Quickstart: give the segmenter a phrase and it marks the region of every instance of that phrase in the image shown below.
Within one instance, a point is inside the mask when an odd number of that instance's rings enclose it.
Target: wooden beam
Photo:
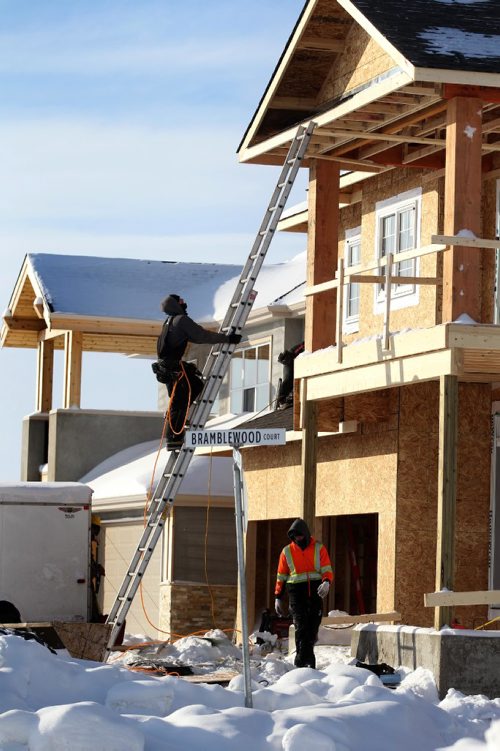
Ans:
[[[453,590],[454,580],[455,548],[456,489],[457,481],[458,399],[458,378],[453,375],[441,375],[440,380],[439,426],[438,475],[437,532],[436,561],[436,591]],[[452,615],[451,607],[436,607],[434,624],[437,631],[446,624],[451,625]]]
[[[53,383],[54,355],[54,344],[53,340],[43,340],[38,343],[37,358],[36,408],[36,412],[49,412],[52,407]]]
[[[500,103],[500,87],[493,87],[469,85],[462,85],[445,83],[443,87],[443,91],[442,95],[443,99],[451,100],[455,98],[471,98],[480,100],[483,102],[496,103]]]
[[[486,591],[462,592],[437,592],[424,594],[424,603],[426,607],[434,607],[480,605],[488,604],[489,605],[496,605],[500,604],[500,590],[488,590]]]
[[[308,237],[307,260],[307,284],[311,286],[329,280],[333,269],[337,267],[338,249],[339,200],[339,186],[340,170],[336,164],[322,161],[314,162],[310,170],[310,176],[308,196]],[[305,348],[310,352],[332,345],[335,334],[335,320],[336,292],[332,290],[324,295],[306,298],[305,334]]]
[[[313,529],[316,515],[316,488],[317,466],[317,405],[313,402],[307,401],[307,392],[305,392],[305,399],[302,403],[302,418],[303,422],[302,441],[301,451],[302,451],[301,463],[302,467],[302,517],[310,528]]]
[[[63,408],[68,409],[74,407],[80,407],[81,399],[82,354],[82,342],[83,336],[81,332],[70,331],[65,333],[65,357],[64,372],[63,395]]]
[[[481,191],[482,175],[481,156],[482,122],[482,101],[475,98],[456,97],[448,102],[446,140],[444,235],[456,236],[461,230],[466,230],[480,236],[481,220]],[[467,314],[477,321],[481,321],[481,256],[469,247],[452,247],[444,252],[443,273],[444,286],[443,303],[443,322],[456,320],[461,314]]]
[[[433,235],[431,238],[431,242],[435,242],[446,245],[481,249],[482,248],[496,249],[500,247],[500,240],[492,239],[487,239],[476,237],[471,238],[467,237],[452,235]]]
[[[363,623],[390,622],[401,621],[401,613],[395,611],[384,613],[375,613],[359,615],[348,615],[334,616],[323,618],[321,622],[322,626],[346,624],[352,623],[354,624]]]
[[[446,140],[407,135],[394,135],[387,133],[370,132],[362,131],[345,131],[325,128],[320,131],[322,134],[334,137],[355,137],[362,138],[366,140],[376,140],[397,143],[412,143],[445,147]]]
[[[308,99],[297,97],[275,96],[269,104],[269,109],[277,109],[312,112],[316,108],[317,104],[315,99]]]
[[[304,34],[300,39],[297,46],[298,49],[304,49],[322,52],[342,52],[345,47],[345,41],[342,39],[331,39],[314,36],[310,34]]]
[[[331,156],[322,152],[311,154],[311,157],[321,161],[329,161],[337,164],[339,170],[351,170],[355,169],[369,173],[376,173],[378,174],[385,171],[385,165],[382,165],[371,162],[342,157]]]

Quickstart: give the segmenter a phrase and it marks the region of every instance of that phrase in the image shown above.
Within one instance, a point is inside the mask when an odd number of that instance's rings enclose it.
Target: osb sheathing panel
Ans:
[[[346,37],[344,50],[334,62],[318,99],[320,103],[335,99],[381,74],[395,67],[395,62],[369,35],[365,30],[355,23],[351,27]]]
[[[396,497],[397,439],[397,431],[386,431],[375,435],[353,434],[320,439],[318,443],[316,510],[318,516],[381,512],[394,509]]]
[[[436,533],[437,516],[439,426],[439,384],[428,382],[402,388],[398,450],[396,558],[396,593],[395,606],[402,614],[404,623],[430,627],[433,623],[433,609],[423,607],[423,594],[435,590]],[[470,591],[487,589],[489,513],[490,452],[489,448],[491,391],[488,384],[459,384],[459,396],[457,473],[456,548],[455,591]],[[484,607],[460,608],[461,622],[470,627],[487,614]]]
[[[369,265],[374,262],[376,255],[376,218],[375,207],[378,202],[395,197],[405,192],[420,187],[422,183],[420,170],[401,169],[372,178],[363,185],[362,212],[361,224],[362,232],[361,259],[363,264]],[[390,327],[392,331],[408,328],[427,327],[435,325],[438,288],[428,285],[419,285],[419,305],[392,311]],[[440,211],[439,179],[425,179],[422,189],[421,220],[420,225],[420,246],[430,244],[432,235],[438,231]],[[383,313],[374,315],[375,284],[362,284],[360,292],[360,322],[359,333],[343,336],[346,343],[356,338],[380,333],[383,328]],[[359,226],[358,215],[341,210],[343,236],[339,244],[339,254],[343,256],[345,248],[344,236],[345,230]],[[436,253],[422,257],[419,261],[419,272],[421,276],[436,276],[437,262]],[[354,219],[353,224],[349,228],[348,223],[349,215]]]
[[[397,489],[396,572],[396,594],[395,607],[402,613],[403,623],[429,627],[433,622],[433,611],[424,607],[424,593],[435,591],[436,526],[437,522],[438,443],[439,433],[439,385],[433,381],[400,388],[400,424],[398,448],[399,453]]]
[[[302,480],[301,459],[301,442],[296,442],[283,446],[270,446],[259,448],[253,448],[242,453],[248,502],[248,521],[258,521],[272,519],[280,519],[300,516],[302,504],[301,497]]]
[[[481,319],[484,322],[489,323],[493,322],[494,308],[495,280],[495,250],[487,249],[480,251],[481,256],[482,278]],[[496,180],[484,180],[482,184],[482,232],[481,234],[483,238],[493,238],[497,236],[496,221],[496,213],[497,209],[496,202]]]
[[[464,383],[459,385],[459,402],[457,474],[456,561],[456,591],[486,590],[488,586],[488,565],[491,455],[490,451],[491,425],[491,392],[489,384],[476,384]],[[486,607],[458,608],[457,613],[463,620],[465,626],[479,625],[477,621],[486,620],[487,611]]]

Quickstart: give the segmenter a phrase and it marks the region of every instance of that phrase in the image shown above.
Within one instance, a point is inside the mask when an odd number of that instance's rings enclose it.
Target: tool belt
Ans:
[[[181,371],[180,365],[179,361],[171,361],[160,359],[152,363],[151,367],[156,377],[157,381],[163,384],[167,384],[173,378],[177,378]]]

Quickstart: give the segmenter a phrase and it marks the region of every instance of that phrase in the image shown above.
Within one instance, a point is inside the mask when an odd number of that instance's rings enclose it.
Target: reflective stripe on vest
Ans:
[[[315,572],[305,572],[298,574],[296,571],[290,544],[285,547],[284,552],[290,572],[288,577],[279,574],[278,579],[283,580],[291,584],[299,583],[314,580],[322,580],[322,570],[320,564],[320,552],[322,544],[317,542],[315,543],[314,562]],[[329,566],[324,568],[328,570]]]

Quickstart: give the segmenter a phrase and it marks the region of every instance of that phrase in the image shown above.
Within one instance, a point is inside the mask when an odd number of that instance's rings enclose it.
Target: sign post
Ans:
[[[286,443],[286,429],[235,429],[229,430],[194,430],[186,432],[186,446],[193,448],[197,447],[232,446],[233,450],[233,474],[235,497],[235,513],[238,575],[242,630],[243,671],[245,690],[245,707],[252,708],[251,678],[249,652],[248,614],[244,548],[244,533],[246,529],[247,521],[244,511],[243,496],[244,490],[242,465],[240,449],[243,445],[263,446],[268,445],[282,445]]]

